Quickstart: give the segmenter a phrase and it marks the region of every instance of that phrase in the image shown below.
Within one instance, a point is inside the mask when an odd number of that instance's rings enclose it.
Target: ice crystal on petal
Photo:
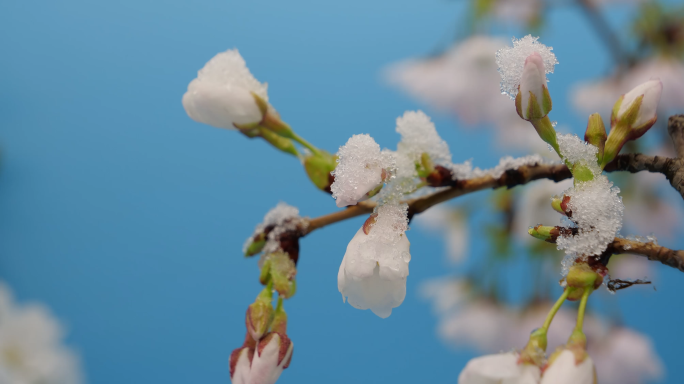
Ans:
[[[619,195],[619,189],[612,184],[605,176],[599,175],[590,181],[578,183],[576,186],[565,191],[564,195],[571,197],[567,207],[572,211],[572,220],[578,228],[578,235],[561,235],[557,240],[557,249],[564,250],[567,256],[563,262],[563,269],[565,273],[576,257],[583,257],[601,254],[614,239],[621,229],[624,210],[622,199]]]
[[[528,35],[520,39],[512,38],[513,47],[502,48],[496,52],[496,60],[501,78],[501,92],[514,99],[517,94],[522,75],[525,61],[528,56],[536,52],[540,54],[544,64],[545,74],[549,74],[554,72],[554,67],[558,62],[555,55],[551,51],[554,49],[538,42],[538,37]]]
[[[365,199],[367,193],[382,183],[383,179],[383,169],[387,170],[394,167],[394,159],[386,152],[382,152],[379,146],[372,137],[366,134],[359,134],[351,137],[346,144],[337,151],[338,165],[332,173],[336,179],[331,186],[332,195],[339,207],[355,204]]]

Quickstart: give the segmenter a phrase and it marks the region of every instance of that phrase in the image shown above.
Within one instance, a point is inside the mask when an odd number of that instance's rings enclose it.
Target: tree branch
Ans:
[[[501,177],[486,176],[467,180],[457,180],[445,189],[430,195],[406,201],[409,206],[409,219],[435,205],[466,194],[486,189],[504,187],[510,188],[540,179],[549,179],[556,182],[570,178],[571,174],[566,165],[538,165],[524,166],[506,171]],[[610,172],[617,171],[628,171],[634,173],[646,170],[652,172],[664,173],[669,180],[669,174],[675,159],[637,154],[618,155],[616,160],[606,166],[606,171]],[[302,229],[302,237],[317,229],[348,219],[372,212],[376,205],[374,202],[363,202],[343,210],[308,220],[308,226]]]
[[[672,267],[684,272],[684,251],[680,250],[674,250],[660,246],[651,242],[646,243],[620,238],[615,238],[613,242],[608,246],[607,251],[614,254],[628,253],[646,257],[650,260],[658,261],[665,265]]]

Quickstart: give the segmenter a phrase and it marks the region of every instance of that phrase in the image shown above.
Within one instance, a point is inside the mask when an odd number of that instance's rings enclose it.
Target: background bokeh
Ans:
[[[303,216],[316,216],[335,210],[333,198],[313,188],[297,161],[236,133],[199,124],[186,117],[180,99],[197,70],[219,51],[238,47],[256,78],[269,83],[270,101],[301,136],[333,152],[354,133],[370,133],[381,146],[395,148],[394,120],[406,110],[424,107],[384,84],[381,68],[404,57],[426,55],[450,40],[465,10],[465,2],[440,0],[256,1],[179,1],[123,0],[114,2],[71,0],[0,2],[0,250],[0,278],[12,287],[19,301],[44,301],[68,329],[67,343],[79,352],[89,383],[229,383],[228,355],[244,338],[244,312],[259,290],[257,260],[242,257],[241,246],[267,211],[281,200],[298,207]],[[457,374],[474,352],[450,347],[435,335],[436,319],[419,293],[420,282],[449,272],[442,239],[417,230],[409,231],[413,257],[406,301],[385,320],[342,303],[335,279],[346,245],[364,219],[359,218],[323,229],[302,240],[297,295],[286,303],[295,348],[292,364],[279,383],[456,382]],[[547,14],[542,41],[552,46],[560,62],[550,80],[555,119],[575,133],[582,134],[587,120],[571,108],[568,90],[574,82],[606,74],[610,58],[576,9],[558,7]],[[676,270],[657,265],[657,291],[641,286],[613,296],[622,308],[625,324],[651,336],[668,372],[662,383],[679,383],[684,375],[681,359],[684,276]],[[499,161],[492,148],[493,130],[462,130],[451,118],[428,111],[458,162],[471,158],[478,167],[490,167]],[[618,24],[637,9],[615,7],[608,12],[610,21]],[[486,247],[483,236],[474,231],[469,252],[473,258]],[[684,249],[680,226],[672,238],[661,238],[661,245]],[[499,33],[520,37],[522,30],[500,26]]]

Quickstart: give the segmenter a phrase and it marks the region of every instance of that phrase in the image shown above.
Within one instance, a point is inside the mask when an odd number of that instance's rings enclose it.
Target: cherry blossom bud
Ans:
[[[241,126],[259,123],[263,118],[265,113],[264,106],[268,106],[267,86],[256,80],[247,67],[244,60],[236,49],[219,53],[210,60],[198,73],[197,78],[191,81],[186,92],[183,97],[182,102],[187,113],[193,120],[220,128],[235,129],[237,124]]]
[[[553,354],[550,359],[550,363],[546,368],[539,384],[597,384],[596,372],[593,361],[584,351],[572,351],[569,349],[563,349]],[[576,358],[580,354],[580,359]]]
[[[636,87],[618,99],[613,108],[611,119],[611,129],[605,145],[604,155],[602,161],[604,166],[613,160],[627,141],[638,139],[655,124],[657,117],[657,109],[660,99],[663,87],[661,81],[656,79],[648,81]]]
[[[605,143],[607,139],[607,136],[603,120],[599,113],[595,113],[590,115],[584,138],[585,141],[595,146],[599,149],[597,155],[598,160],[600,161],[603,155]]]
[[[334,181],[334,178],[330,172],[334,171],[337,164],[337,157],[325,151],[320,150],[319,153],[313,154],[306,157],[303,162],[306,173],[313,184],[320,189],[327,192],[331,192],[331,186]]]
[[[268,330],[271,324],[273,317],[273,308],[271,303],[272,299],[272,291],[273,287],[272,282],[270,282],[258,296],[254,303],[249,306],[246,315],[246,325],[249,333],[254,340],[259,340]]]
[[[262,339],[258,343],[252,362],[248,384],[275,384],[283,370],[288,367],[291,361],[293,350],[293,344],[286,334],[278,332],[270,332]]]
[[[582,262],[583,263],[577,263],[570,267],[566,279],[567,287],[584,289],[583,288],[597,289],[603,282],[603,276],[586,263]]]
[[[408,207],[404,204],[393,206],[380,206],[375,221],[359,229],[349,244],[339,269],[338,276],[338,289],[343,297],[343,301],[348,298],[349,304],[358,309],[371,309],[378,317],[385,318],[391,315],[392,309],[399,306],[403,302],[406,292],[406,282],[409,271],[408,265],[411,257],[409,252],[410,244],[404,232],[407,228],[406,211]]]
[[[236,349],[231,353],[229,362],[231,383],[235,384],[248,384],[250,375],[251,365],[254,353],[254,348],[244,347]]]
[[[502,383],[511,384],[538,384],[541,373],[538,366],[519,362],[519,353],[500,353],[502,354],[487,355],[470,360],[459,376],[458,380],[458,384],[498,384]]]
[[[552,102],[547,88],[544,64],[543,58],[538,52],[534,52],[526,58],[519,87],[519,91],[515,98],[516,110],[520,117],[528,121],[541,119],[549,113],[552,107]]]
[[[283,252],[277,252],[267,256],[268,267],[270,276],[273,283],[273,287],[282,297],[287,298],[291,297],[294,293],[294,281],[297,271],[294,261],[290,257],[289,255]]]

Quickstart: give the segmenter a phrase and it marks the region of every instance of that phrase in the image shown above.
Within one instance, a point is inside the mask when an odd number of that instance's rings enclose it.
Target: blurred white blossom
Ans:
[[[60,325],[44,306],[38,304],[18,305],[14,303],[10,292],[4,284],[0,283],[0,383],[5,384],[76,384],[81,383],[81,374],[78,358],[73,352],[63,345],[63,331]]]
[[[445,238],[448,258],[454,264],[458,264],[464,261],[467,256],[469,237],[467,218],[464,213],[456,209],[441,205],[437,205],[414,217],[414,221],[419,227],[432,232],[436,232]]]
[[[507,100],[500,97],[499,82],[494,54],[499,49],[505,46],[506,39],[480,35],[475,35],[464,40],[439,56],[420,59],[408,59],[390,66],[385,73],[388,81],[435,109],[452,112],[469,125],[490,121],[492,111],[501,109],[505,102],[514,113],[514,106]]]

